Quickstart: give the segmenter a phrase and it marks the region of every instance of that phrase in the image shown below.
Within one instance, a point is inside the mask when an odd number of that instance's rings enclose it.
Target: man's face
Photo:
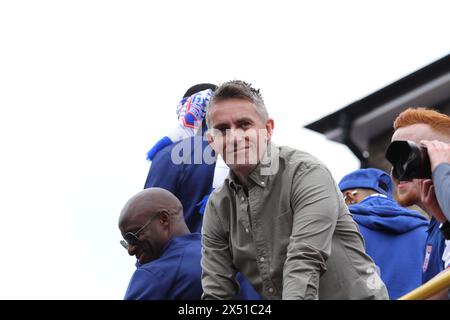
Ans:
[[[414,142],[419,145],[421,140],[432,140],[436,139],[436,135],[430,126],[426,124],[415,124],[409,126],[398,128],[394,133],[392,137],[391,141],[405,140],[409,140]],[[397,192],[397,200],[400,205],[405,206],[410,206],[414,204],[418,204],[420,201],[420,194],[421,190],[420,185],[420,179],[414,179],[411,181],[399,181],[393,178],[394,184],[396,188]]]
[[[273,119],[263,121],[254,104],[248,101],[241,99],[230,99],[217,103],[212,107],[209,117],[211,130],[208,134],[208,140],[212,145],[215,151],[219,153],[230,168],[235,168],[241,166],[253,166],[257,164],[266,150],[268,142],[270,140],[273,128]]]
[[[165,244],[164,239],[158,224],[159,223],[158,214],[154,214],[149,217],[148,215],[144,216],[143,215],[129,219],[124,220],[119,227],[122,235],[125,239],[128,232],[134,233],[139,241],[135,244],[128,243],[128,252],[130,256],[135,256],[139,263],[144,264],[159,258],[162,250]]]

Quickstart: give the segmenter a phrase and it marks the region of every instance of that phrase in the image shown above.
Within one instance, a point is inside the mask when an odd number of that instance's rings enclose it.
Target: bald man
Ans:
[[[130,281],[124,300],[153,300],[162,299],[171,300],[180,299],[187,300],[200,299],[202,293],[200,260],[201,256],[201,241],[200,234],[196,233],[191,234],[184,220],[182,204],[174,195],[165,189],[157,188],[151,188],[143,190],[131,198],[123,208],[119,218],[119,228],[124,239],[121,242],[131,256],[137,256],[136,270]]]

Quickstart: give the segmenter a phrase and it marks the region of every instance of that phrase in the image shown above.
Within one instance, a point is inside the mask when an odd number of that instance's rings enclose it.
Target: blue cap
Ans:
[[[341,191],[358,188],[371,189],[376,191],[381,194],[392,196],[393,188],[392,181],[390,175],[383,171],[378,169],[372,168],[366,169],[360,169],[350,173],[343,177],[339,183],[339,187]]]

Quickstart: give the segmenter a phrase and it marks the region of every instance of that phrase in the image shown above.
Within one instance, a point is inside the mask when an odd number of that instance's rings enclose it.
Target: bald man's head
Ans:
[[[130,255],[135,255],[140,263],[146,263],[159,258],[162,250],[170,239],[174,236],[190,233],[184,221],[182,204],[174,195],[165,189],[157,188],[150,188],[142,191],[131,198],[125,205],[121,212],[119,219],[119,228],[123,237],[128,241],[128,251]]]
[[[170,192],[161,188],[150,188],[142,191],[133,196],[125,205],[119,217],[119,228],[123,221],[134,220],[143,218],[147,218],[156,213],[162,210],[166,210],[175,217],[182,217],[183,209],[181,202]]]

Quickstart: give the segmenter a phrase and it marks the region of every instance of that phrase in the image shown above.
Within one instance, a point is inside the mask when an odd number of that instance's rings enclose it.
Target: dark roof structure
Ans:
[[[361,166],[365,167],[369,156],[368,149],[370,140],[392,129],[392,124],[397,115],[406,108],[423,106],[432,107],[439,110],[439,106],[450,100],[450,54],[425,67],[359,100],[352,103],[347,106],[312,123],[305,125],[305,128],[324,134],[329,139],[347,145],[361,162]]]

